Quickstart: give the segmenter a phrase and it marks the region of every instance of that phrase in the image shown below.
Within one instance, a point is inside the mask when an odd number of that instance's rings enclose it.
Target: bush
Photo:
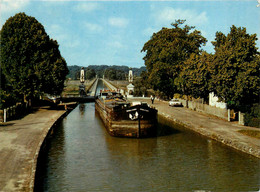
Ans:
[[[260,104],[254,104],[251,108],[246,114],[245,112],[245,125],[255,127],[260,128]]]

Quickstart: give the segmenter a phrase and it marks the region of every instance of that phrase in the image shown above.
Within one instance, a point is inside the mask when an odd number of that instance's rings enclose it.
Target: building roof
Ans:
[[[134,88],[134,86],[131,82],[127,87],[128,88]]]

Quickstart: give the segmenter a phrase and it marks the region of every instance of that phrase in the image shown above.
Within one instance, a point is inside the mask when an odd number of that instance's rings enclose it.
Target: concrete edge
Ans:
[[[177,124],[186,128],[189,130],[199,134],[210,139],[214,140],[234,149],[238,150],[238,151],[246,153],[255,157],[260,158],[260,150],[255,147],[246,145],[247,144],[243,144],[238,141],[227,138],[225,138],[222,136],[218,134],[212,133],[203,129],[199,129],[195,127],[190,124],[182,122],[164,113],[162,113],[158,112],[158,115],[160,115],[167,119],[172,121]]]
[[[39,154],[41,150],[44,145],[43,145],[46,140],[46,139],[49,134],[61,119],[62,119],[68,115],[68,113],[67,111],[63,111],[65,112],[61,114],[60,117],[58,117],[48,129],[44,131],[44,132],[41,136],[41,140],[39,142],[35,153],[34,156],[33,160],[31,173],[29,187],[29,191],[32,192],[34,191],[35,178],[36,174],[37,165]]]

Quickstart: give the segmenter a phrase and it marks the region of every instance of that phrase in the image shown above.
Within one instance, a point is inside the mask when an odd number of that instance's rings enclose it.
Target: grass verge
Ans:
[[[245,135],[259,139],[260,139],[260,129],[259,131],[255,130],[241,130],[237,131]]]

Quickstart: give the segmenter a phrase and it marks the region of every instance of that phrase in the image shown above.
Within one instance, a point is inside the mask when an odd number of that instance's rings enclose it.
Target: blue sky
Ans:
[[[195,26],[197,30],[201,31],[203,36],[207,38],[208,42],[203,49],[209,52],[214,51],[211,41],[214,40],[216,31],[220,31],[226,34],[230,32],[230,28],[233,24],[238,27],[246,27],[249,34],[257,33],[257,37],[260,38],[260,7],[256,7],[258,1],[254,0],[226,1],[184,1],[180,0],[176,1],[86,1],[65,1],[59,0],[53,1],[49,0],[45,1],[27,0],[0,0],[0,12],[1,16],[0,25],[1,28],[8,18],[20,12],[24,12],[28,15],[34,17],[44,26],[47,33],[50,37],[58,41],[62,55],[66,60],[68,65],[78,65],[82,66],[95,65],[125,65],[133,67],[139,67],[144,66],[143,58],[145,54],[140,52],[145,42],[149,40],[153,33],[158,31],[163,27],[171,27],[171,23],[175,22],[176,19],[186,19],[186,24]],[[259,39],[256,44],[259,48],[260,42]]]

